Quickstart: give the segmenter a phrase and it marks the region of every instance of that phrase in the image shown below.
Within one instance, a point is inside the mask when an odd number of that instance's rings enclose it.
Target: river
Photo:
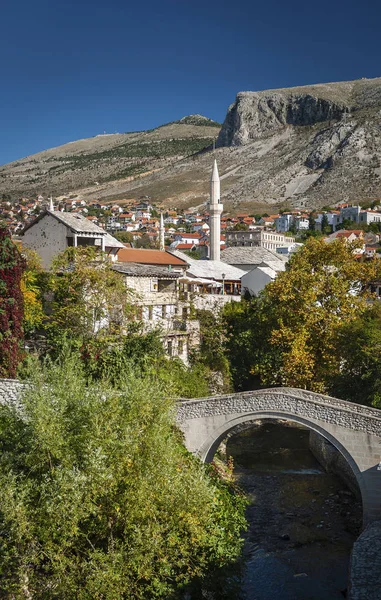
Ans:
[[[250,502],[247,512],[249,528],[246,534],[241,567],[241,589],[240,596],[246,600],[343,600],[346,595],[349,559],[351,548],[360,531],[362,515],[362,506],[337,476],[326,473],[309,450],[309,431],[302,428],[274,423],[259,423],[227,439],[225,456],[232,456],[234,463],[234,476],[238,484],[245,490]]]

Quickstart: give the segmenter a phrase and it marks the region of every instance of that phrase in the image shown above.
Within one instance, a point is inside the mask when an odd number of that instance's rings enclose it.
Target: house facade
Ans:
[[[117,260],[117,255],[120,249],[124,248],[123,244],[117,240],[103,229],[81,215],[77,214],[46,210],[27,226],[22,233],[22,245],[33,250],[40,256],[43,268],[49,269],[53,260],[68,247],[93,246],[106,253],[113,261]]]
[[[286,236],[280,233],[266,230],[258,227],[254,230],[244,231],[226,231],[225,235],[226,239],[226,247],[261,247],[273,251],[280,247],[291,245],[295,242],[294,237]]]
[[[137,319],[141,320],[145,331],[158,330],[166,350],[169,356],[179,358],[188,365],[191,350],[199,346],[200,340],[200,329],[198,320],[190,319],[190,302],[180,298],[179,280],[183,274],[182,270],[175,270],[161,266],[129,262],[114,264],[113,269],[123,276],[126,287],[134,292],[134,303],[137,308]]]

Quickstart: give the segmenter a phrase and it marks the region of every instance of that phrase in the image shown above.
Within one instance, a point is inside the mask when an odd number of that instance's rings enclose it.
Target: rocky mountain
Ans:
[[[217,141],[217,147],[233,149],[236,156],[242,155],[241,178],[226,195],[234,201],[253,198],[271,204],[287,203],[292,206],[320,206],[348,200],[352,201],[381,197],[381,78],[369,80],[363,80],[257,92],[243,92],[238,94],[235,102],[230,107]]]
[[[214,153],[218,161],[221,178],[222,200],[228,210],[265,210],[271,207],[318,207],[343,201],[361,202],[367,199],[381,198],[381,78],[254,92],[240,92],[229,108],[220,132],[217,124],[197,114],[147,132],[101,136],[65,145],[10,164],[0,168],[0,192],[24,195],[31,192],[78,195],[79,197],[110,200],[148,195],[155,201],[167,206],[198,206],[207,200],[214,139],[218,136]]]

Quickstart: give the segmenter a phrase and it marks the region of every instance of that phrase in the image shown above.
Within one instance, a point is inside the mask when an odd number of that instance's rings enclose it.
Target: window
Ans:
[[[158,280],[158,292],[167,291],[175,291],[176,289],[176,280],[172,279],[168,280]]]
[[[167,351],[169,356],[172,356],[173,352],[173,344],[171,340],[167,342]]]
[[[183,307],[182,312],[182,317],[183,319],[187,319],[188,313],[188,309],[187,307]]]

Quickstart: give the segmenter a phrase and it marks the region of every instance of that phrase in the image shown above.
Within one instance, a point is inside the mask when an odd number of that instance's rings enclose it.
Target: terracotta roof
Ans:
[[[182,250],[190,250],[196,246],[193,244],[180,243],[178,244],[177,244],[175,249]],[[201,243],[200,245],[202,245]]]
[[[151,265],[163,265],[182,266],[186,266],[187,263],[177,257],[173,256],[171,253],[164,251],[152,249],[144,249],[126,248],[120,250],[118,254],[118,262],[131,263],[129,262]]]
[[[178,235],[184,238],[185,239],[199,239],[202,237],[201,234],[197,233],[179,233]]]
[[[363,234],[362,230],[343,230],[337,232],[336,237],[350,237],[353,233],[357,238],[357,236],[361,236]]]

